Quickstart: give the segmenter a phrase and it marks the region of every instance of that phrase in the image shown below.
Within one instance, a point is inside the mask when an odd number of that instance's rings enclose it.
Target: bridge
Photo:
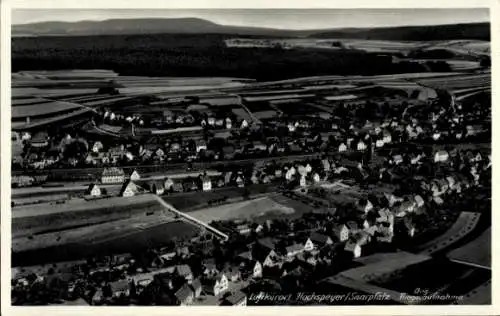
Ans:
[[[230,238],[229,237],[228,235],[211,226],[206,223],[195,218],[185,213],[181,212],[175,208],[175,207],[170,204],[166,202],[160,197],[155,195],[154,197],[160,204],[173,213],[194,224],[203,228],[226,241]]]

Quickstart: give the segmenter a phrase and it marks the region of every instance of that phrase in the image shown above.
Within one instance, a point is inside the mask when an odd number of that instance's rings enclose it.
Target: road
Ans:
[[[223,238],[224,240],[228,240],[229,236],[204,222],[201,221],[185,213],[179,211],[174,207],[170,204],[166,202],[160,197],[155,195],[155,199],[163,206],[180,217],[183,218],[204,228],[218,236]]]
[[[217,161],[207,162],[195,162],[191,163],[192,170],[201,170],[214,169],[214,167],[222,165],[227,166],[242,165],[257,162],[255,161],[266,162],[276,161],[280,162],[320,158],[323,154],[321,153],[313,153],[309,154],[302,154],[282,156],[266,157],[253,158],[238,160]],[[50,174],[54,176],[58,175],[63,176],[67,175],[71,173],[73,177],[84,176],[92,176],[99,175],[104,171],[105,167],[100,167],[96,168],[93,167],[89,168],[70,168],[35,170],[12,170],[12,176],[31,175],[43,175]],[[171,163],[148,165],[136,165],[118,166],[121,168],[127,173],[137,169],[138,173],[161,172],[165,172],[169,171],[173,173],[185,172],[190,164],[186,162],[169,164]]]

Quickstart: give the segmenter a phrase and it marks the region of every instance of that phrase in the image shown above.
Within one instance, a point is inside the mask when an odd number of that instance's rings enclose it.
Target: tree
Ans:
[[[480,67],[487,68],[491,67],[491,58],[488,56],[483,56],[480,60]]]

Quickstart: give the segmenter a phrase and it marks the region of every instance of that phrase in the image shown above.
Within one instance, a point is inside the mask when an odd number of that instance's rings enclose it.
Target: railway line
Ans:
[[[253,163],[257,161],[262,162],[271,162],[269,161],[284,162],[298,160],[319,158],[323,155],[320,153],[313,153],[309,154],[293,155],[270,157],[254,158],[239,160],[218,161],[210,162],[195,162],[190,164],[185,162],[169,164],[139,165],[135,165],[121,166],[125,173],[129,173],[136,169],[140,173],[169,172],[185,172],[189,167],[193,170],[198,170],[215,169],[219,166],[235,166]],[[47,175],[53,179],[65,178],[73,180],[79,178],[90,178],[101,175],[105,168],[106,167],[100,167],[96,168],[77,168],[75,169],[67,168],[44,170],[18,170],[12,171],[12,176],[34,176]]]

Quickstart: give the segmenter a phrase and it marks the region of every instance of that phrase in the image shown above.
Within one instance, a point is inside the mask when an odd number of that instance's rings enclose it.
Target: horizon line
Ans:
[[[451,23],[438,23],[440,22],[429,24],[392,25],[353,27],[348,26],[342,27],[334,27],[336,26],[321,28],[309,28],[297,29],[287,28],[250,26],[230,24],[223,24],[215,22],[209,19],[197,17],[189,17],[184,17],[148,17],[126,18],[91,19],[85,19],[74,21],[52,20],[24,23],[12,23],[12,26],[23,26],[47,23],[66,23],[71,24],[87,22],[95,23],[120,20],[122,21],[129,20],[175,20],[192,19],[209,22],[215,25],[224,26],[248,28],[253,28],[270,29],[284,31],[301,31],[342,29],[369,29],[386,28],[409,27],[443,26],[448,25],[486,24],[491,24],[491,21],[470,21]]]

